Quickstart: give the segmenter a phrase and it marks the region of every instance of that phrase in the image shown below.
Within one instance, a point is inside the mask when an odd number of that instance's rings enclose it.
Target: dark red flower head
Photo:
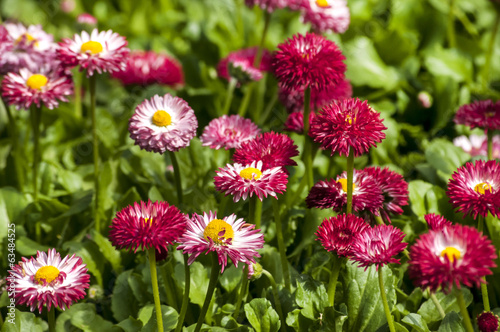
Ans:
[[[499,317],[492,312],[486,311],[483,312],[477,316],[477,320],[478,328],[480,332],[497,332],[499,329]]]
[[[429,230],[438,231],[442,230],[444,227],[451,226],[452,222],[444,218],[443,216],[432,213],[433,214],[428,214],[424,216],[425,219],[428,225]]]
[[[500,102],[493,103],[491,100],[484,100],[478,101],[460,107],[455,116],[454,121],[457,124],[461,124],[466,125],[472,128],[478,127],[483,129],[494,130],[500,129]]]

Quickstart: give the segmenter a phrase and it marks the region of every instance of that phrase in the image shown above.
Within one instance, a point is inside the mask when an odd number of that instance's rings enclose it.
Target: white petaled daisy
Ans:
[[[234,202],[238,202],[241,198],[245,200],[255,194],[261,200],[269,195],[277,198],[277,193],[281,194],[286,190],[287,178],[287,174],[283,171],[281,167],[276,167],[265,170],[262,170],[262,161],[255,161],[248,165],[244,165],[236,163],[233,165],[227,164],[225,168],[221,168],[216,172],[217,174],[214,178],[215,187],[218,191],[223,192],[227,195],[233,195]]]
[[[85,31],[82,31],[81,35],[75,34],[73,39],[66,38],[59,44],[58,57],[63,64],[69,66],[81,65],[80,70],[86,69],[88,76],[92,76],[96,70],[98,73],[124,70],[126,65],[126,58],[129,52],[126,39],[118,34],[110,30],[100,32],[95,28],[90,35]]]
[[[90,277],[87,271],[86,265],[82,263],[82,259],[73,254],[71,257],[69,255],[62,259],[55,249],[49,249],[48,253],[38,251],[36,258],[31,257],[30,259],[22,258],[22,262],[14,266],[10,272],[9,282],[11,287],[15,288],[14,295],[18,305],[27,304],[32,312],[37,308],[41,314],[44,304],[49,311],[52,306],[57,307],[63,310],[70,307],[73,302],[85,297],[85,289],[89,288],[89,283]]]
[[[191,254],[187,263],[190,264],[203,252],[207,254],[212,251],[217,253],[219,265],[221,265],[221,273],[227,265],[227,257],[229,257],[237,268],[239,262],[246,264],[255,263],[254,257],[260,257],[257,250],[262,248],[264,243],[263,234],[258,230],[254,229],[255,225],[248,224],[241,218],[237,219],[235,214],[218,219],[217,214],[210,211],[208,214],[204,212],[203,216],[196,214],[187,222],[187,227],[186,231],[179,241],[182,244],[177,248],[185,253]]]
[[[304,22],[310,22],[315,31],[323,33],[323,32],[332,31],[336,33],[343,33],[348,29],[350,22],[350,14],[346,0],[303,0],[303,4],[302,6],[304,9],[302,17]]]
[[[189,145],[191,139],[195,136],[198,123],[193,110],[189,106],[185,100],[168,94],[162,97],[155,95],[152,99],[146,100],[137,107],[134,114],[129,121],[129,127],[130,137],[135,140],[135,144],[148,151],[158,152],[162,154],[166,151],[176,151]]]
[[[243,118],[238,115],[230,115],[232,116],[223,115],[222,117],[212,120],[205,129],[200,139],[203,146],[208,146],[213,149],[219,149],[223,147],[227,150],[233,148],[240,148],[242,143],[246,142],[256,137],[260,130],[250,119]]]

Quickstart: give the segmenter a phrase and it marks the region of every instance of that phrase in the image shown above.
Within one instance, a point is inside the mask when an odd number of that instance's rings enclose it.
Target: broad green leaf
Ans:
[[[4,319],[4,323],[2,327],[2,332],[27,332],[25,331],[34,332],[42,332],[48,329],[47,325],[48,324],[39,317],[36,317],[34,313],[28,312],[22,312],[15,308],[15,312],[10,315],[7,315]]]
[[[19,255],[24,257],[28,257],[36,255],[37,251],[43,251],[47,252],[49,248],[48,246],[40,244],[24,236],[19,236],[16,240],[16,256]],[[16,257],[19,258],[21,257]]]
[[[432,184],[425,182],[421,180],[413,180],[415,181],[410,181],[408,185],[410,206],[413,212],[421,219],[423,219],[424,215],[428,213],[425,202],[425,195],[433,186]]]
[[[431,299],[424,302],[417,313],[424,319],[427,324],[441,320],[441,317],[439,313]],[[446,295],[440,292],[436,293],[436,297],[441,305],[445,313],[456,312],[460,311],[455,295],[452,293]],[[471,292],[466,288],[462,288],[462,291],[464,298],[466,306],[467,306],[471,303],[473,298]]]
[[[426,51],[424,54],[424,62],[427,70],[435,76],[447,76],[458,82],[464,82],[462,81],[471,82],[472,80],[472,64],[471,60],[461,54],[455,49],[446,49],[437,46],[431,50]]]
[[[71,330],[75,328],[81,329],[85,332],[98,332],[100,331],[105,332],[110,331],[108,332],[115,331],[117,332],[121,329],[114,327],[112,323],[103,319],[100,315],[96,314],[95,305],[90,303],[78,303],[72,305],[69,309],[65,310],[57,319],[56,324],[56,331],[61,332]]]
[[[455,312],[451,312],[446,315],[441,324],[439,327],[438,332],[465,332],[466,330],[463,326],[461,317]]]
[[[155,308],[154,304],[150,304],[141,309],[139,313],[139,319],[145,324],[141,330],[141,332],[153,332],[157,331],[157,324]],[[178,313],[172,307],[161,305],[163,323],[163,327],[165,332],[172,331],[176,327],[178,320]],[[144,318],[148,318],[146,323],[144,323]]]
[[[111,243],[108,239],[99,233],[98,233],[93,229],[91,232],[92,239],[98,246],[99,250],[102,254],[110,263],[116,273],[120,273],[123,267],[121,263],[121,257],[120,253]]]
[[[206,292],[208,288],[209,281],[208,272],[201,263],[194,261],[190,266],[190,272],[191,280],[190,291],[189,298],[190,296],[190,301],[201,306],[202,306],[204,301]],[[184,288],[184,267],[180,264],[175,265],[175,276],[177,284]]]
[[[443,139],[435,139],[425,148],[425,155],[427,160],[438,172],[444,181],[447,181],[455,171],[467,161],[470,159],[470,155],[464,152],[461,148],[456,146],[450,141]]]
[[[134,332],[139,331],[142,329],[143,325],[141,321],[136,319],[132,317],[128,317],[128,318],[124,320],[117,324],[115,324],[124,330],[124,332]]]
[[[318,319],[320,315],[328,305],[328,296],[324,284],[321,282],[313,279],[307,275],[300,275],[297,279],[297,288],[295,296],[295,300],[298,306],[302,308],[301,313],[306,317],[313,320]]]
[[[419,314],[411,313],[409,315],[405,316],[401,321],[405,323],[411,327],[415,330],[419,332],[428,332],[429,330],[426,323]]]
[[[134,270],[127,270],[120,274],[116,279],[111,298],[111,309],[113,313],[113,317],[118,321],[122,321],[130,317],[136,317],[138,311],[140,307],[140,304],[138,300],[135,296],[130,284],[129,280],[132,276]]]
[[[224,270],[224,272],[219,279],[220,285],[229,293],[233,291],[238,288],[239,290],[239,287],[240,283],[241,285],[242,277],[246,278],[248,276],[242,274],[242,267],[237,268],[233,265],[230,266],[230,267]]]
[[[87,241],[83,242],[72,242],[64,242],[63,248],[73,254],[73,253],[82,258],[83,261],[86,265],[90,273],[92,273],[101,287],[103,286],[103,279],[102,274],[104,267],[104,259],[97,246],[94,242]]]
[[[244,308],[246,316],[248,320],[254,329],[258,332],[277,332],[281,325],[278,314],[276,312],[272,307],[271,303],[266,299],[262,298],[253,299],[250,303],[245,304]]]

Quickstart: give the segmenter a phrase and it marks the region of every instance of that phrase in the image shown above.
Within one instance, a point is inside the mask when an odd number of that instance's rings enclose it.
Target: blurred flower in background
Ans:
[[[271,70],[271,54],[266,49],[262,50],[262,57],[258,69],[254,65],[255,59],[258,51],[258,47],[250,47],[252,48],[242,49],[231,53],[220,61],[217,67],[218,76],[229,81],[232,78],[236,79],[239,85],[252,81],[257,81],[263,78],[263,73]]]
[[[227,150],[234,148],[240,148],[242,144],[254,138],[259,134],[260,130],[250,119],[243,118],[238,115],[230,115],[232,116],[223,115],[222,117],[212,120],[205,128],[200,138],[203,146],[208,146],[213,149],[219,149],[223,147]]]
[[[315,32],[322,33],[328,32],[343,33],[348,29],[350,22],[350,12],[346,0],[303,0],[299,2],[302,10],[302,14],[301,16],[304,23],[311,23],[312,28]]]
[[[457,137],[453,140],[453,144],[461,148],[465,152],[469,153],[472,157],[481,156],[487,156],[487,135],[475,135],[473,134],[468,137],[464,135]],[[496,159],[500,159],[500,135],[495,135],[492,139],[492,158]]]

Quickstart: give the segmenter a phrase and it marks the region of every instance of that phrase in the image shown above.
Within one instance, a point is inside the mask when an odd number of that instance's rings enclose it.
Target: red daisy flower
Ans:
[[[315,184],[311,189],[306,199],[306,206],[309,208],[322,208],[320,209],[331,208],[337,212],[341,212],[344,207],[347,203],[347,172],[343,172],[336,180],[320,181]],[[376,214],[378,210],[382,208],[384,199],[381,189],[372,177],[368,176],[362,171],[358,171],[354,170],[353,179],[353,191],[352,208],[354,212],[364,211],[368,211]]]
[[[295,132],[299,134],[303,134],[304,133],[303,112],[292,112],[294,113],[290,113],[287,119],[284,124],[284,130],[286,131]],[[309,123],[311,123],[315,116],[315,112],[311,112],[309,115]]]
[[[234,202],[238,202],[241,198],[245,200],[255,194],[261,201],[269,195],[277,198],[277,193],[282,194],[286,189],[287,179],[287,175],[280,167],[276,167],[269,169],[263,169],[262,161],[255,161],[245,166],[237,163],[233,165],[227,164],[226,168],[221,168],[216,172],[217,174],[214,179],[215,187],[218,191],[223,192],[227,195],[233,195]]]
[[[220,61],[217,67],[218,76],[230,81],[231,77],[235,78],[240,84],[250,81],[257,81],[262,79],[264,72],[270,71],[271,67],[271,56],[268,50],[263,50],[262,56],[259,68],[254,67],[254,62],[258,51],[258,47],[251,47],[253,48],[242,49],[231,53]]]
[[[249,164],[255,161],[262,161],[263,165],[263,170],[270,169],[278,166],[283,168],[284,171],[286,166],[293,166],[298,165],[292,158],[299,154],[298,148],[294,143],[292,139],[285,134],[280,134],[272,132],[268,132],[259,135],[254,139],[242,144],[241,147],[236,150],[233,156],[233,160],[238,163],[245,165]]]
[[[204,130],[200,138],[203,146],[208,146],[213,149],[219,149],[223,147],[227,150],[233,148],[240,148],[242,144],[256,137],[260,130],[250,119],[243,118],[238,115],[230,115],[232,116],[223,115],[222,117],[212,120]]]
[[[368,151],[370,147],[374,146],[385,138],[385,134],[381,131],[387,129],[382,123],[384,121],[380,118],[380,114],[371,108],[366,101],[362,102],[358,98],[341,100],[324,107],[312,122],[309,134],[316,142],[320,143],[323,149],[331,149],[331,155],[337,152],[341,155],[348,156],[350,149],[354,149],[354,157],[358,156]]]
[[[432,213],[433,214],[428,214],[424,216],[424,218],[428,225],[429,230],[438,231],[442,230],[444,227],[451,226],[452,222],[443,217],[443,216]]]
[[[110,226],[109,237],[114,246],[120,249],[126,249],[135,253],[139,249],[143,251],[154,247],[159,255],[168,251],[167,246],[172,244],[177,241],[186,229],[187,216],[181,213],[178,208],[165,202],[158,202],[152,203],[149,199],[147,203],[142,201],[133,205],[128,206],[117,213]]]
[[[301,0],[301,6],[303,9],[302,14],[302,18],[305,23],[311,23],[312,29],[320,33],[331,31],[335,33],[343,33],[348,29],[350,22],[350,14],[346,0]]]
[[[405,235],[401,230],[391,225],[378,225],[373,228],[368,228],[355,237],[351,246],[350,258],[359,263],[358,266],[367,268],[375,263],[377,269],[382,266],[391,263],[400,263],[400,260],[393,257],[403,251],[406,247],[407,243],[402,242]]]
[[[477,101],[473,103],[461,106],[455,115],[454,122],[457,124],[461,124],[466,125],[472,128],[478,127],[483,129],[492,130],[500,129],[500,101],[495,103],[490,100],[483,100],[481,101]]]
[[[477,160],[474,164],[470,162],[460,168],[452,175],[452,179],[449,181],[447,193],[453,206],[466,215],[472,215],[475,219],[479,215],[486,217],[489,211],[494,216],[500,217],[500,164],[496,161],[487,161]]]
[[[410,277],[417,286],[434,292],[440,289],[446,293],[450,293],[453,286],[459,288],[463,285],[470,287],[474,285],[478,287],[485,282],[483,277],[493,273],[490,269],[497,266],[494,261],[497,257],[494,247],[489,239],[473,227],[455,224],[436,231],[432,230],[420,236],[410,250],[409,273]]]
[[[477,316],[477,323],[479,331],[480,332],[495,332],[499,331],[500,317],[494,314],[493,312],[489,311],[483,311],[482,313]]]
[[[300,34],[294,36],[278,46],[279,50],[275,55],[273,61],[273,66],[275,74],[284,89],[299,89],[307,87],[318,90],[324,90],[331,86],[338,85],[345,77],[346,66],[343,61],[345,58],[335,43],[319,35],[307,32],[305,36]]]
[[[333,251],[339,256],[345,257],[349,256],[354,237],[369,227],[369,226],[363,219],[351,214],[343,214],[335,217],[325,218],[315,234],[320,242],[327,251]]]

